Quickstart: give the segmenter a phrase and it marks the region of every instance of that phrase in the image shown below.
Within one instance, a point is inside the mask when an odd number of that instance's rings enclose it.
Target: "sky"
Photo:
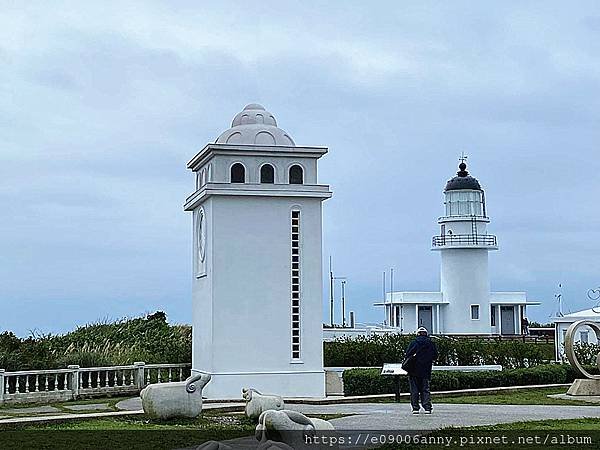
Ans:
[[[333,254],[335,275],[347,277],[347,302],[360,322],[381,322],[384,313],[371,305],[382,297],[381,273],[394,267],[395,290],[439,290],[439,254],[430,251],[431,237],[438,232],[437,218],[443,214],[443,187],[456,171],[460,152],[468,153],[469,172],[480,181],[486,193],[490,232],[498,236],[500,250],[489,255],[492,290],[525,291],[542,306],[528,308],[529,319],[546,322],[554,312],[561,283],[565,312],[593,307],[585,292],[600,285],[600,127],[600,5],[596,2],[268,1],[25,2],[0,0],[0,328],[24,336],[30,333],[60,333],[86,323],[164,310],[173,323],[191,322],[191,217],[181,209],[195,182],[185,163],[229,126],[234,115],[250,102],[262,103],[299,145],[328,145],[330,153],[320,160],[319,182],[330,185],[335,195],[324,203],[324,263]]]

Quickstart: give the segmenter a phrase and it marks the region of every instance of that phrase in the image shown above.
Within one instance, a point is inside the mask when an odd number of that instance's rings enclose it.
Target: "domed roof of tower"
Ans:
[[[265,109],[262,105],[253,103],[244,107],[244,109],[235,116],[232,122],[231,128],[225,131],[217,138],[216,143],[240,144],[245,145],[288,146],[295,146],[293,139],[283,130],[277,127],[277,123],[273,115]]]
[[[448,181],[445,188],[445,191],[456,190],[482,190],[480,183],[477,179],[469,175],[468,171],[466,170],[467,166],[464,162],[460,162],[459,169],[456,176],[449,180]]]

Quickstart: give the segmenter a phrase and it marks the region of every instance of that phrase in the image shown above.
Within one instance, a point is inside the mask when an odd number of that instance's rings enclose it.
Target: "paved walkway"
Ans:
[[[245,402],[208,403],[204,402],[201,409],[206,410],[217,409],[224,412],[233,411],[242,411],[245,406]],[[142,403],[141,398],[137,397],[128,399],[118,402],[115,406],[118,410],[123,411],[142,411]]]
[[[503,423],[552,419],[569,419],[589,417],[600,418],[600,408],[596,406],[529,405],[495,405],[473,404],[435,404],[433,414],[429,415],[421,414],[412,416],[410,404],[387,403],[371,404],[357,403],[359,404],[325,405],[289,405],[289,409],[296,410],[306,415],[325,414],[354,414],[350,416],[330,420],[336,429],[393,430],[433,430],[448,427],[460,427],[484,425],[493,425]]]

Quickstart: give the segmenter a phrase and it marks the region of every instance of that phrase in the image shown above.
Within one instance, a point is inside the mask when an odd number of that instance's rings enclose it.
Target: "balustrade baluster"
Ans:
[[[30,392],[29,389],[29,376],[27,375],[25,375],[25,393],[29,393]]]
[[[151,369],[148,369],[144,372],[146,372],[146,385],[150,384],[150,373]]]
[[[171,382],[172,380],[172,370],[170,367],[168,370],[168,381]]]
[[[58,385],[58,374],[55,374],[54,377],[54,381],[53,390],[57,391],[59,390]]]
[[[160,383],[161,381],[161,371],[160,366],[157,371],[157,383]]]
[[[44,390],[48,392],[49,391],[48,380],[48,376],[47,374],[45,375]]]
[[[36,374],[35,377],[35,383],[34,392],[39,392],[39,374]]]
[[[134,370],[130,370],[130,383],[128,384],[133,385],[134,383]]]
[[[108,370],[105,370],[105,387],[108,387],[109,385],[109,374]]]
[[[180,367],[179,370],[179,381],[182,381],[183,375],[183,368]]]

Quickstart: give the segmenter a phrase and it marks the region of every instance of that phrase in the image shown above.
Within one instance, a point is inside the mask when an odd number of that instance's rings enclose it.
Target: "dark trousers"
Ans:
[[[431,410],[432,406],[430,392],[430,378],[424,378],[409,376],[410,394],[411,405],[413,410],[420,410],[419,401],[420,399],[421,404],[425,410]]]

